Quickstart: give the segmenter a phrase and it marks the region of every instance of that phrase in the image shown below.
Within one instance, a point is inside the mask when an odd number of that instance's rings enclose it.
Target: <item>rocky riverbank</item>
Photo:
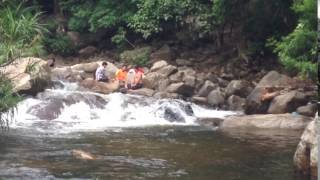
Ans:
[[[248,131],[255,129],[282,129],[303,130],[312,119],[317,110],[316,98],[317,96],[317,88],[315,84],[274,71],[267,71],[263,70],[254,72],[249,71],[248,67],[244,62],[239,63],[241,58],[222,63],[224,61],[211,55],[205,60],[201,60],[194,58],[188,58],[182,53],[178,56],[173,53],[169,46],[164,46],[150,52],[150,63],[145,69],[145,76],[143,79],[144,87],[140,89],[127,91],[128,93],[158,98],[165,98],[182,99],[214,108],[243,112],[248,115],[232,116],[225,119],[198,119],[199,124],[210,126],[218,126],[223,130],[229,130],[235,128],[244,128]],[[117,61],[111,58],[92,58],[86,62],[72,63],[71,65],[61,64],[56,67],[51,69],[47,66],[45,61],[37,58],[24,58],[5,68],[0,70],[6,74],[13,80],[14,88],[16,92],[29,94],[33,95],[42,90],[47,86],[51,84],[52,80],[59,80],[78,83],[81,87],[90,91],[107,94],[118,91],[119,85],[117,82],[105,83],[93,81],[93,74],[98,66],[104,61],[109,62],[105,73],[112,79],[116,71],[125,60]],[[305,151],[300,148],[309,147],[307,143],[300,143],[296,154],[295,159],[299,156],[299,152]],[[298,169],[304,169],[303,165],[297,165]],[[119,56],[122,58],[128,58],[128,56]],[[314,169],[314,162],[311,167]],[[87,57],[91,53],[86,53]],[[294,161],[299,164],[299,160]],[[310,174],[315,174],[313,170]],[[268,98],[263,99],[264,95]],[[135,52],[126,52],[128,54]],[[271,90],[271,92],[265,90],[267,89]]]

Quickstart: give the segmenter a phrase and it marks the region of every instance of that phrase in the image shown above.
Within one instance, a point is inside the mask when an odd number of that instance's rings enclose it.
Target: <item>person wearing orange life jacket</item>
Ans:
[[[120,68],[122,69],[118,69],[115,74],[115,79],[119,81],[120,85],[121,86],[125,86],[125,82],[127,77],[127,73],[128,69],[127,70],[127,65],[124,65]]]
[[[142,67],[138,66],[137,65],[134,69],[130,69],[128,73],[126,84],[126,88],[135,90],[136,89],[142,88],[143,85],[142,80],[142,79],[144,75],[144,71]]]

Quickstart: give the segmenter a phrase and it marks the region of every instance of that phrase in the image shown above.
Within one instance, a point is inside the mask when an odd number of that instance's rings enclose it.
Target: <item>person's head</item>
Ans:
[[[55,58],[52,58],[48,60],[48,63],[49,67],[54,67],[55,65]]]
[[[102,65],[104,67],[106,67],[108,65],[107,62],[103,62]]]

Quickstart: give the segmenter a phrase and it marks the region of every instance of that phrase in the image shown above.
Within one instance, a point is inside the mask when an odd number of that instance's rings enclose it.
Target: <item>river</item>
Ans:
[[[222,131],[217,128],[207,127],[197,124],[197,118],[204,117],[212,117],[223,118],[236,112],[219,111],[204,107],[180,100],[165,99],[159,100],[151,98],[114,93],[109,95],[103,95],[85,91],[74,84],[60,82],[54,87],[38,94],[37,97],[28,97],[18,105],[14,118],[10,123],[10,130],[2,132],[0,136],[0,179],[122,179],[150,179],[231,180],[304,180],[304,178],[295,176],[293,165],[293,155],[299,140],[300,132],[284,131],[267,131],[249,132],[241,130],[236,130],[228,132]]]

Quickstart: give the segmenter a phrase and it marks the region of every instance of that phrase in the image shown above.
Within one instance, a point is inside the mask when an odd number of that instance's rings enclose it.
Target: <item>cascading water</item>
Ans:
[[[233,112],[212,110],[206,109],[194,104],[182,100],[166,99],[156,99],[139,96],[116,93],[106,95],[90,92],[83,90],[74,83],[70,83],[58,82],[54,88],[46,90],[38,94],[36,98],[28,98],[18,104],[17,112],[11,125],[12,128],[26,128],[31,127],[40,131],[51,132],[49,131],[60,132],[64,132],[90,130],[101,130],[112,127],[134,127],[158,125],[197,125],[196,119],[200,117],[216,117],[223,118],[224,116],[234,114]]]

